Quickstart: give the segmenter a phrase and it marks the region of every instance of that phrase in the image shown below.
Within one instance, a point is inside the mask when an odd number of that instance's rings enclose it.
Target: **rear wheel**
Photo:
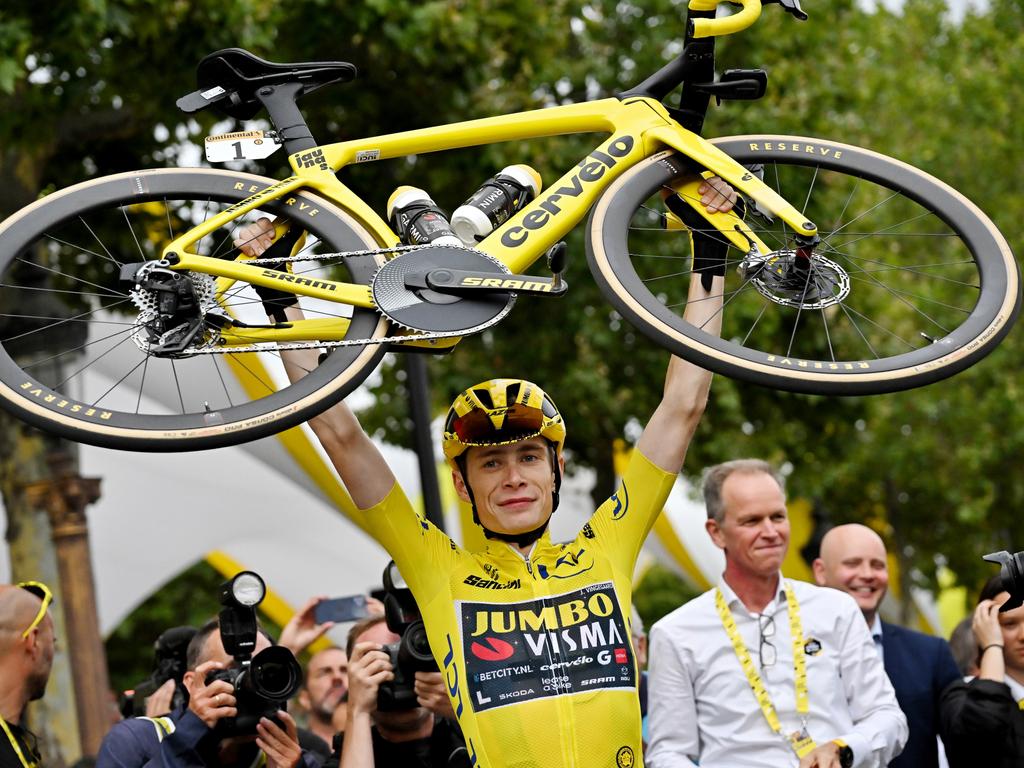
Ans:
[[[674,353],[728,376],[780,389],[817,394],[872,394],[922,386],[963,370],[991,351],[1009,330],[1019,308],[1021,293],[1018,269],[1005,239],[978,208],[950,187],[909,165],[864,149],[822,140],[784,136],[743,136],[717,139],[713,143],[745,166],[764,165],[764,181],[817,225],[821,239],[808,268],[798,272],[793,233],[782,220],[773,220],[747,200],[745,221],[772,251],[761,263],[738,270],[745,255],[732,247],[727,254],[722,337],[717,338],[683,320],[692,256],[688,231],[668,227],[663,194],[687,176],[684,163],[671,151],[650,158],[621,176],[596,203],[588,228],[588,254],[592,272],[613,305],[645,334]]]
[[[215,329],[206,327],[178,357],[152,353],[152,319],[158,312],[158,293],[134,291],[119,280],[123,265],[158,259],[165,244],[183,232],[275,182],[271,179],[227,171],[199,169],[165,169],[102,177],[50,195],[0,223],[0,298],[5,309],[0,319],[0,404],[32,425],[74,440],[107,447],[149,451],[198,450],[235,444],[271,434],[304,421],[350,393],[374,368],[385,351],[380,343],[339,347],[294,384],[289,384],[277,348],[265,345],[258,351],[203,354],[218,347]],[[285,216],[308,233],[301,256],[379,248],[372,235],[347,213],[315,194],[302,192],[268,203],[246,218]],[[249,324],[268,324],[261,302],[249,284],[239,282],[216,298],[214,278],[196,273],[179,273],[186,304],[193,301],[199,314],[216,309]],[[349,324],[345,339],[373,339],[386,336],[389,324],[374,311],[303,298],[299,301],[307,318],[333,319]],[[294,272],[367,285],[381,263],[376,255],[295,262]],[[229,228],[209,234],[196,248],[201,255],[227,259],[238,257]]]

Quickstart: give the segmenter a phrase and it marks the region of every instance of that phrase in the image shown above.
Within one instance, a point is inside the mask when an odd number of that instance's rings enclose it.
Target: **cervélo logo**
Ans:
[[[627,156],[636,144],[634,138],[629,135],[623,135],[612,139],[601,148],[592,152],[578,164],[578,170],[563,178],[561,186],[555,189],[542,200],[533,204],[522,218],[522,224],[511,227],[501,236],[501,243],[510,248],[516,248],[526,242],[532,231],[540,230],[562,211],[558,201],[565,197],[579,198],[589,186],[603,177],[607,171],[617,166],[617,160]]]

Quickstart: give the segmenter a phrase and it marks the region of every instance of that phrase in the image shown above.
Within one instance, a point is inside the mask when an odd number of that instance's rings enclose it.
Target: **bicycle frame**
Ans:
[[[697,134],[681,126],[658,100],[637,95],[554,107],[324,145],[293,153],[288,159],[295,175],[255,193],[172,241],[163,251],[173,268],[218,276],[218,293],[223,293],[238,279],[265,286],[282,288],[281,274],[244,263],[201,256],[191,250],[204,236],[272,200],[283,198],[300,189],[312,189],[356,217],[384,248],[401,244],[387,223],[335,175],[347,165],[474,146],[571,134],[599,132],[610,136],[476,247],[501,262],[513,273],[522,273],[578,224],[610,183],[632,166],[664,149],[674,149],[693,160],[695,179],[677,189],[684,200],[743,252],[766,254],[771,251],[734,212],[708,214],[700,204],[696,189],[703,178],[717,175],[791,226],[794,232],[813,238],[817,227],[752,173]],[[348,323],[335,320],[298,320],[280,328],[246,329],[244,341],[225,329],[221,340],[228,345],[257,342],[344,339]],[[307,284],[288,282],[287,289],[293,293],[364,308],[373,308],[369,287],[319,278]]]

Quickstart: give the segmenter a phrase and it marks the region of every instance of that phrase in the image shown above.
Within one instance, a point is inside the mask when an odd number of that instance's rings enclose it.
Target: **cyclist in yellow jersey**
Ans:
[[[555,545],[546,528],[557,503],[563,468],[564,423],[552,400],[537,385],[518,379],[496,379],[470,388],[455,400],[446,420],[444,448],[457,494],[471,505],[490,542],[484,552],[468,552],[415,512],[384,459],[344,402],[309,421],[358,508],[357,522],[387,548],[415,596],[474,764],[482,768],[631,768],[642,765],[641,723],[637,691],[638,676],[628,625],[634,567],[641,545],[670,491],[706,404],[711,374],[674,356],[670,361],[661,402],[644,431],[616,493],[599,508],[571,543]],[[722,278],[709,272],[690,281],[686,318],[709,333],[720,332]],[[254,224],[239,233],[235,243],[257,255],[269,244],[272,231]],[[708,209],[731,209],[736,194],[711,182],[701,189]],[[294,381],[314,364],[312,354],[291,351],[282,357]],[[284,310],[290,318],[302,316],[294,305]]]

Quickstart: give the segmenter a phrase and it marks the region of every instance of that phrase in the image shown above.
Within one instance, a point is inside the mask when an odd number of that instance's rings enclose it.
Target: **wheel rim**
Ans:
[[[122,264],[153,260],[170,238],[205,220],[251,193],[251,175],[239,192],[238,175],[212,171],[156,174],[148,177],[149,192],[128,197],[115,180],[81,185],[5,227],[0,255],[5,308],[9,307],[0,324],[0,368],[3,382],[24,398],[25,416],[44,427],[93,430],[130,441],[135,429],[147,439],[165,438],[169,448],[180,439],[207,438],[206,448],[238,441],[227,436],[236,431],[270,433],[290,424],[349,366],[384,353],[376,348],[354,347],[343,350],[296,385],[289,386],[276,351],[223,355],[199,355],[176,359],[153,356],[140,348],[139,300],[117,281]],[[309,231],[303,254],[373,248],[371,238],[337,209],[325,210],[321,199],[302,194],[299,199],[320,205],[319,221],[274,203],[246,217],[288,215]],[[296,263],[295,272],[365,283],[376,267],[372,258],[345,263],[335,259]],[[246,324],[267,324],[262,304],[250,286],[235,283],[216,304]],[[374,312],[356,310],[354,317],[330,303],[301,299],[307,317],[350,316],[350,338],[373,338],[381,322]],[[223,228],[207,236],[195,249],[204,256],[233,258],[232,231]],[[193,281],[205,309],[211,307],[208,280],[203,275]],[[196,178],[202,179],[203,195],[195,195]]]
[[[847,393],[882,391],[916,385],[912,372],[903,383],[887,374],[929,368],[939,360],[949,374],[969,365],[978,355],[971,342],[981,337],[989,347],[1008,331],[1018,290],[1015,270],[1009,275],[1000,258],[1006,243],[973,206],[944,185],[896,161],[849,146],[819,143],[815,150],[840,147],[848,159],[817,161],[789,152],[745,152],[758,137],[744,137],[716,142],[742,163],[766,162],[765,181],[817,223],[824,243],[816,250],[817,276],[825,275],[835,292],[815,306],[761,277],[735,274],[743,255],[731,248],[727,265],[723,337],[721,341],[690,326],[681,319],[689,273],[690,248],[685,230],[665,230],[666,211],[659,192],[673,174],[661,156],[622,185],[625,193],[603,213],[604,254],[597,257],[612,262],[616,280],[610,291],[614,302],[656,339],[686,349],[696,341],[708,366],[742,378],[759,379],[749,373],[758,365],[767,381],[790,388],[799,391],[819,391],[833,379],[843,378]],[[781,261],[792,258],[793,233],[781,223],[769,224],[751,207],[745,219]],[[613,257],[617,246],[631,254],[628,260]],[[979,263],[973,255],[985,249],[993,255]],[[861,178],[849,176],[852,155]],[[625,244],[614,234],[617,230],[625,233]]]

